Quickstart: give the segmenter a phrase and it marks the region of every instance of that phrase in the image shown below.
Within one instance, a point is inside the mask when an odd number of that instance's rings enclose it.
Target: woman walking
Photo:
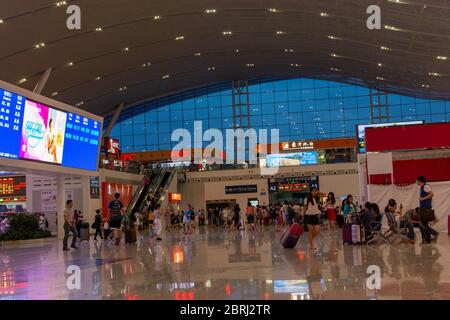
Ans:
[[[304,199],[304,220],[308,230],[308,238],[311,250],[316,251],[317,249],[314,239],[320,234],[320,225],[319,218],[321,211],[319,200],[320,202],[319,194],[319,190],[316,188],[312,188],[307,198]]]

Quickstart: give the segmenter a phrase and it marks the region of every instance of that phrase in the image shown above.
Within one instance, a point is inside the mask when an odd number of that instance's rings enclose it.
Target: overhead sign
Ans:
[[[91,176],[93,177],[89,177],[90,185],[90,198],[93,199],[100,199],[100,183],[99,176]]]
[[[305,193],[309,192],[313,188],[319,189],[319,182],[318,177],[296,177],[286,178],[272,179],[269,182],[269,192],[273,193],[276,192],[301,192]]]
[[[257,185],[241,185],[237,186],[225,186],[225,194],[230,194],[249,193],[256,193],[257,191]]]

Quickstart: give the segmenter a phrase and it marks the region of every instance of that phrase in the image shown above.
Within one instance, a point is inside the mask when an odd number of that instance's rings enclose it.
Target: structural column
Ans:
[[[36,85],[33,91],[34,93],[41,94],[53,70],[53,68],[47,68],[43,73],[40,79]]]
[[[65,194],[65,177],[62,175],[58,175],[56,181],[57,179],[56,187],[57,193],[56,191],[57,221],[57,235],[58,239],[63,239],[64,235],[64,231],[63,227],[64,223],[64,212],[66,203]]]
[[[109,137],[110,133],[111,133],[112,129],[116,123],[125,105],[125,102],[122,102],[117,108],[115,111],[113,116],[106,130],[105,129],[104,137]]]

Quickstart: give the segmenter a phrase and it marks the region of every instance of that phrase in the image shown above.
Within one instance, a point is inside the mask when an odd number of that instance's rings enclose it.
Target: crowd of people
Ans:
[[[422,236],[422,244],[430,244],[432,235],[436,239],[439,233],[428,224],[433,220],[430,216],[434,215],[432,204],[433,192],[426,182],[426,177],[417,177],[417,183],[420,187],[419,206],[404,211],[402,204],[398,206],[395,199],[390,199],[382,212],[376,203],[366,202],[363,206],[355,204],[352,194],[339,203],[332,191],[325,199],[321,198],[318,188],[313,187],[303,201],[292,203],[287,201],[266,206],[253,205],[249,202],[243,211],[238,204],[232,206],[208,208],[206,212],[202,209],[195,209],[188,203],[183,210],[175,205],[170,204],[163,210],[158,203],[158,190],[154,196],[154,200],[141,212],[136,212],[132,217],[128,217],[125,213],[123,204],[118,193],[108,207],[109,214],[108,219],[103,219],[99,209],[96,213],[95,220],[92,226],[95,230],[94,241],[98,237],[108,239],[107,235],[112,234],[116,245],[120,244],[122,230],[132,223],[139,231],[149,227],[150,235],[160,241],[164,229],[168,231],[175,228],[182,228],[184,235],[191,235],[195,227],[204,225],[222,227],[228,231],[239,230],[245,230],[252,231],[272,225],[278,228],[288,227],[295,223],[303,224],[308,234],[308,242],[311,250],[317,250],[316,239],[321,231],[321,226],[325,226],[332,231],[336,231],[345,224],[358,224],[364,228],[367,239],[373,236],[372,230],[380,229],[384,215],[396,215],[399,221],[399,226],[411,243],[416,243],[414,228],[419,228]],[[77,210],[72,212],[73,200],[68,200],[64,216],[65,224],[64,250],[68,250],[67,243],[70,231],[74,235],[71,247],[76,248],[76,240],[80,233],[77,223],[83,220],[81,212]]]

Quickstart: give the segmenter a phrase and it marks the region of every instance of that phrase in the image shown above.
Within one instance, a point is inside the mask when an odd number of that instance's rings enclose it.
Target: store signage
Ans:
[[[136,161],[137,157],[137,155],[133,153],[128,153],[130,154],[122,154],[119,158],[120,160],[124,162],[129,161],[129,162],[134,161]]]
[[[100,199],[100,181],[98,176],[94,176],[89,178],[90,182],[90,198],[93,199]]]
[[[314,150],[314,142],[312,141],[301,141],[295,142],[284,142],[280,145],[282,145],[282,149],[283,151],[294,150]]]
[[[257,191],[257,185],[242,185],[238,186],[225,186],[225,194],[230,194],[249,193],[256,193]]]
[[[117,155],[119,154],[119,140],[114,138],[108,138],[107,136],[105,143],[107,151],[108,154]]]

